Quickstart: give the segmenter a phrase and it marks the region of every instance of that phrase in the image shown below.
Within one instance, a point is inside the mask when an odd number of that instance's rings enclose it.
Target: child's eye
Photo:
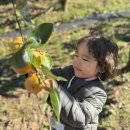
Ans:
[[[78,57],[78,54],[73,55],[76,57]]]
[[[87,59],[83,59],[84,61],[88,61],[89,63],[89,60]]]

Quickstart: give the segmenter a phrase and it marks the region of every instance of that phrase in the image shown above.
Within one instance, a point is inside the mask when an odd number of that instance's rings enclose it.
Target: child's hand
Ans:
[[[49,80],[46,79],[44,82],[44,86],[45,84],[44,89],[45,90],[47,91],[50,92],[51,86]]]
[[[52,79],[46,79],[44,82],[44,86],[45,84],[44,89],[49,92],[50,92],[52,86],[53,84],[55,88],[58,88],[58,85],[56,81]],[[50,81],[52,82],[54,83],[50,83]]]

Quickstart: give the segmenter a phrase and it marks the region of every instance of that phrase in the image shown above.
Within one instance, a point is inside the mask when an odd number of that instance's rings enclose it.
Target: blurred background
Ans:
[[[119,73],[115,78],[104,83],[107,87],[108,99],[106,103],[100,116],[99,125],[98,130],[130,130],[130,0],[101,0],[99,1],[95,0],[28,0],[30,8],[30,15],[35,27],[41,23],[46,22],[50,22],[54,23],[54,30],[48,42],[46,47],[48,52],[51,56],[53,60],[53,67],[63,67],[67,65],[71,64],[71,60],[73,56],[76,42],[79,38],[89,34],[97,35],[102,35],[111,39],[118,44],[119,48],[119,67],[118,65]],[[46,104],[47,92],[42,92],[37,96],[30,94],[25,90],[24,85],[25,76],[20,76],[13,72],[10,67],[7,63],[6,55],[10,53],[10,46],[12,42],[16,37],[20,36],[18,24],[16,21],[11,0],[0,0],[0,67],[0,130],[49,130],[49,119],[52,113],[51,108]],[[31,31],[30,27],[26,25],[20,14],[18,12],[18,19],[20,23],[22,30],[23,35],[25,35]]]

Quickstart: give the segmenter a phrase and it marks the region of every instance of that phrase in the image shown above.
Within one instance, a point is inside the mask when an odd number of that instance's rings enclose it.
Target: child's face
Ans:
[[[75,76],[81,78],[91,78],[95,76],[97,76],[97,75],[100,70],[97,63],[96,59],[94,58],[92,54],[90,54],[87,46],[87,43],[81,43],[80,46],[79,44],[75,53],[75,55],[73,59],[73,64]]]

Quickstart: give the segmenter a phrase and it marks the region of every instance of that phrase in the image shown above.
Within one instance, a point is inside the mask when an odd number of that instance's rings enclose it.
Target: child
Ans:
[[[117,61],[118,49],[117,45],[109,40],[103,37],[99,37],[87,36],[82,38],[78,41],[77,46],[73,60],[73,65],[68,66],[62,69],[53,69],[52,71],[55,75],[60,76],[61,76],[67,79],[69,81],[62,81],[58,82],[59,87],[57,89],[60,95],[61,103],[61,114],[60,112],[61,123],[59,124],[53,116],[51,120],[51,125],[53,129],[54,130],[97,130],[99,115],[99,114],[102,110],[107,98],[107,95],[104,87],[101,81],[105,81],[110,78],[114,76],[117,65]],[[46,81],[46,86],[50,85]],[[49,97],[48,99],[48,103],[50,104]]]

